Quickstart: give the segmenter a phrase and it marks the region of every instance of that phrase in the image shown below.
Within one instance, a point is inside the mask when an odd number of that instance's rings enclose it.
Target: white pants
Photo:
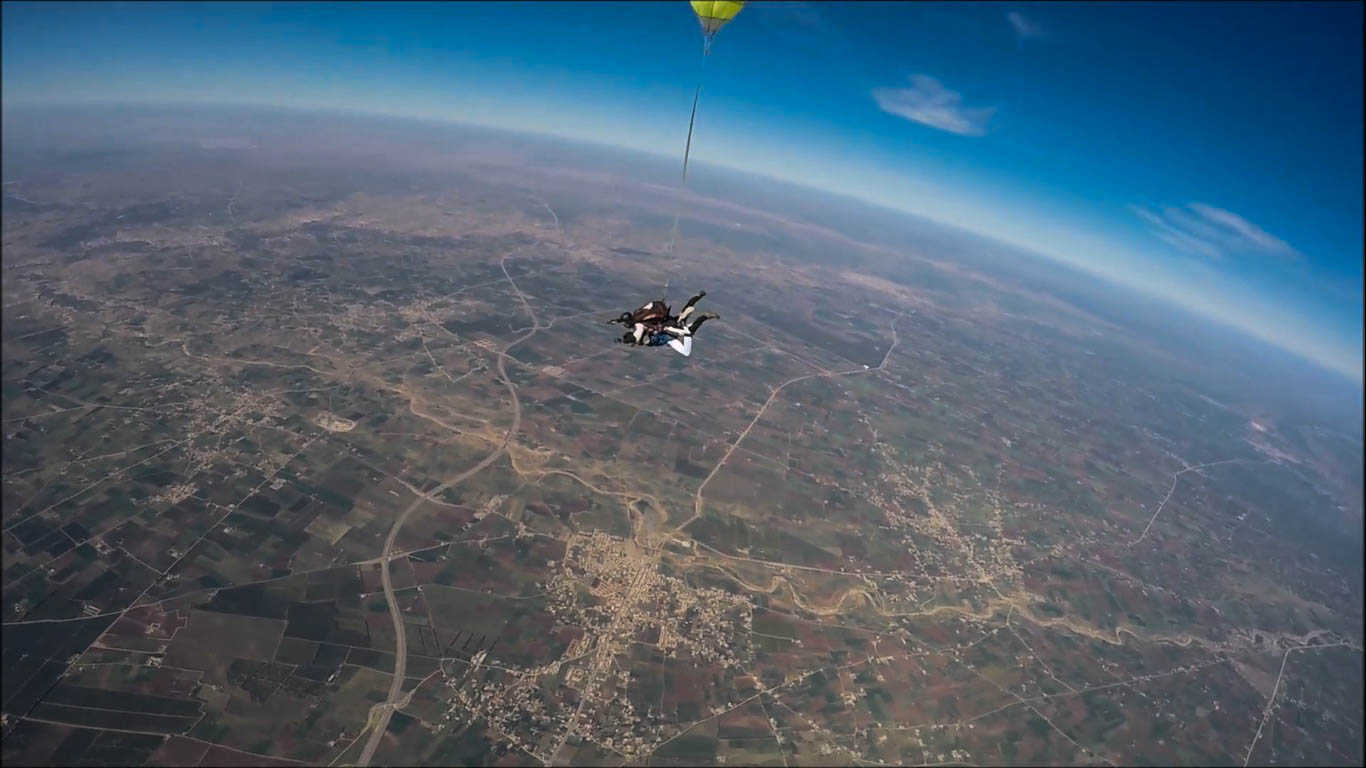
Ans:
[[[684,356],[690,356],[692,341],[692,336],[686,336],[681,339],[671,339],[667,344],[680,354]]]

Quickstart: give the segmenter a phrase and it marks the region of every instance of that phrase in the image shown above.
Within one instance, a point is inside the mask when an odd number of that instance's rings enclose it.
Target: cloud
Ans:
[[[1039,24],[1016,11],[1010,11],[1005,15],[1018,39],[1023,40],[1041,38],[1044,34],[1043,29]]]
[[[1268,254],[1298,258],[1298,252],[1286,242],[1274,236],[1235,213],[1203,203],[1190,203],[1183,207],[1167,207],[1157,212],[1138,206],[1130,206],[1133,212],[1153,227],[1154,236],[1175,248],[1186,253],[1211,259],[1221,259],[1229,255]]]
[[[1182,217],[1179,209],[1169,209],[1161,215],[1140,207],[1132,206],[1134,213],[1154,227],[1154,235],[1178,250],[1191,254],[1213,259],[1222,258],[1223,252],[1215,245],[1197,233],[1189,231],[1200,227],[1185,227],[1171,221],[1180,221]]]
[[[935,79],[927,75],[918,74],[911,76],[911,86],[907,88],[876,88],[871,94],[882,110],[914,122],[952,133],[965,136],[981,136],[986,134],[986,126],[996,108],[992,107],[969,108],[963,105],[961,95],[944,87]]]
[[[1192,203],[1187,206],[1209,221],[1222,226],[1235,233],[1244,241],[1263,251],[1285,254],[1294,254],[1294,250],[1288,243],[1271,235],[1245,219],[1231,212],[1200,203]]]

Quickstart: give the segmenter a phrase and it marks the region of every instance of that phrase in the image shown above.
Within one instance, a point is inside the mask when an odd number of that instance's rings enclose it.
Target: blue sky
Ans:
[[[1362,5],[1358,3],[908,3],[752,3],[720,35],[707,64],[693,157],[866,199],[1012,242],[1141,291],[1159,295],[1362,380]],[[679,156],[700,58],[700,34],[686,2],[653,3],[117,4],[4,4],[2,93],[6,104],[83,101],[234,102],[337,108],[458,120],[564,135]]]

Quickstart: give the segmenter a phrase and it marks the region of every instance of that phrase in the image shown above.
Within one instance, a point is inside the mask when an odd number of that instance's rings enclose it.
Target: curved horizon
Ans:
[[[1353,4],[1252,4],[1233,15],[1203,6],[1127,8],[1057,5],[979,7],[850,3],[751,6],[722,32],[708,61],[691,160],[861,200],[991,238],[1179,306],[1363,384],[1361,261],[1361,7]],[[208,104],[318,109],[463,123],[589,142],[681,160],[687,110],[700,61],[695,24],[668,4],[516,4],[496,8],[414,5],[4,4],[4,107],[94,102]],[[1263,57],[1295,62],[1278,77],[1239,51],[1255,39]],[[1186,30],[1156,45],[1134,33],[1178,18]],[[885,30],[904,22],[914,54],[903,54]],[[1124,100],[1115,87],[1139,87]]]

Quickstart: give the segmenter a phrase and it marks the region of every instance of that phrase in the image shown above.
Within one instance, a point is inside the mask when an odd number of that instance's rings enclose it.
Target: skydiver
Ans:
[[[642,344],[647,332],[654,332],[657,326],[664,325],[673,328],[677,336],[685,336],[691,333],[686,321],[694,312],[696,303],[706,296],[706,291],[702,290],[696,295],[689,299],[677,317],[671,316],[670,308],[662,299],[650,302],[633,312],[624,312],[617,318],[606,322],[610,323],[619,323],[633,329],[634,344]]]
[[[674,326],[663,322],[657,322],[645,327],[644,332],[626,332],[617,342],[634,345],[657,346],[668,345],[683,356],[690,356],[693,336],[706,320],[721,317],[715,312],[705,312],[690,324]],[[685,311],[690,308],[694,300]],[[638,328],[644,325],[638,324]]]

